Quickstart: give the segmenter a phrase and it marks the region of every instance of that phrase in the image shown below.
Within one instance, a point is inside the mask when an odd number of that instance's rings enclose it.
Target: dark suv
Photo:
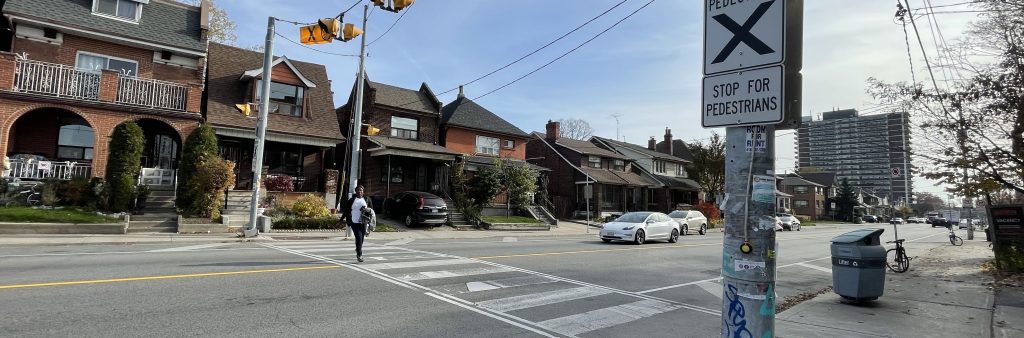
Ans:
[[[873,215],[865,215],[861,217],[863,221],[869,223],[876,223],[879,221],[877,217]]]
[[[414,191],[406,191],[395,195],[395,196],[386,200],[383,207],[384,213],[391,218],[401,219],[407,227],[416,224],[425,224],[438,226],[447,222],[447,206],[445,201],[438,196],[426,192]]]

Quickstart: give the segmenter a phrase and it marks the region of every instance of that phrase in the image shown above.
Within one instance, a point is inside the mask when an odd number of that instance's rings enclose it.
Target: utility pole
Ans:
[[[364,13],[362,25],[363,33],[361,37],[361,41],[355,103],[351,133],[348,140],[351,145],[350,151],[349,184],[349,190],[346,198],[350,198],[354,193],[360,175],[361,161],[360,141],[361,137],[363,105],[363,101],[365,81],[365,61],[366,35],[368,11],[369,6],[364,4]]]
[[[268,21],[267,32],[264,51],[264,59],[260,86],[261,94],[259,100],[259,116],[256,133],[255,147],[252,166],[253,170],[253,189],[250,204],[250,210],[249,221],[242,235],[247,238],[258,236],[258,230],[256,226],[258,219],[258,211],[261,187],[261,179],[265,139],[269,108],[269,103],[271,76],[271,68],[273,52],[273,40],[275,33],[275,17],[268,17]]]
[[[619,117],[622,115],[618,113],[611,114],[611,116],[612,117],[616,120],[616,136],[615,140],[620,142],[620,130],[619,125],[620,127],[619,121]]]

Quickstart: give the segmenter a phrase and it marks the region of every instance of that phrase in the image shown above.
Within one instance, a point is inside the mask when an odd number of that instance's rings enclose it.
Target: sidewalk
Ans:
[[[911,268],[907,273],[897,274],[887,270],[885,294],[876,301],[858,305],[843,303],[835,293],[829,292],[799,304],[779,314],[776,323],[778,337],[834,336],[849,337],[1024,337],[1024,298],[1019,289],[1002,288],[997,298],[992,275],[982,269],[982,265],[992,259],[992,251],[982,236],[959,247],[940,245],[918,255],[911,262]]]

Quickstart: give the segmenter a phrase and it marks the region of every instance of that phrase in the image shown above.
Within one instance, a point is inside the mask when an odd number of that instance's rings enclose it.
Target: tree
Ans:
[[[237,29],[236,23],[230,19],[225,10],[219,7],[215,4],[215,0],[207,0],[210,4],[210,16],[209,21],[210,27],[208,33],[209,41],[230,45],[236,45],[237,39],[236,33]],[[199,6],[203,0],[180,0],[181,2],[195,6]]]
[[[849,182],[847,178],[843,178],[842,180],[835,199],[837,207],[837,218],[848,221],[852,220],[854,216],[854,209],[858,202],[856,193],[853,187]]]
[[[930,193],[924,192],[914,193],[915,203],[911,205],[911,208],[917,212],[923,214],[932,211],[942,210],[946,205],[945,201],[940,197]]]
[[[215,132],[208,124],[203,123],[188,136],[184,145],[183,154],[178,171],[178,185],[176,197],[176,206],[187,213],[197,210],[193,205],[203,199],[198,196],[210,192],[204,191],[196,179],[200,169],[204,162],[219,158],[219,151]]]
[[[508,160],[503,160],[503,173],[504,171],[503,185],[508,196],[509,206],[517,209],[524,210],[530,203],[530,196],[536,192],[537,188],[537,172],[524,163],[520,164],[513,163]]]
[[[473,204],[473,208],[478,211],[487,204],[502,191],[502,171],[503,161],[499,158],[495,158],[493,162],[492,166],[481,166],[476,175],[469,180],[469,185],[468,196],[471,200]]]
[[[136,196],[135,192],[138,176],[141,170],[141,159],[145,144],[145,139],[142,129],[133,121],[126,121],[116,126],[112,132],[109,144],[109,156],[107,162],[105,178],[107,182],[108,207],[111,211],[122,212],[130,210],[132,202]]]
[[[586,120],[573,118],[571,119],[560,119],[559,122],[560,133],[559,137],[562,137],[579,140],[588,140],[592,135],[594,130]]]
[[[944,66],[961,75],[945,88],[939,88],[935,79],[927,84],[887,83],[869,78],[869,92],[882,103],[909,113],[912,121],[923,130],[915,147],[915,156],[927,160],[930,165],[919,168],[923,176],[951,186],[951,191],[969,198],[1004,189],[1024,193],[1024,90],[1024,21],[1024,0],[980,0],[973,3],[982,10],[963,40],[947,50],[941,50],[939,59],[950,58],[954,61]]]
[[[698,183],[703,191],[710,195],[710,200],[715,201],[724,193],[725,181],[725,140],[717,133],[714,132],[708,143],[695,143],[690,147],[694,157],[692,165],[687,168],[689,177]]]

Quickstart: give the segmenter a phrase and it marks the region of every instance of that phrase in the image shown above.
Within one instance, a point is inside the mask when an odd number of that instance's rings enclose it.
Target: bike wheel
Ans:
[[[963,245],[963,240],[961,237],[957,236],[953,236],[953,238],[951,238],[951,241],[954,246],[959,246]]]
[[[894,272],[899,273],[906,272],[909,268],[909,259],[902,248],[895,248],[887,250],[886,260],[886,264],[889,269]]]
[[[27,204],[32,207],[38,206],[42,204],[41,199],[41,194],[35,193],[33,193],[28,196],[26,200]]]

